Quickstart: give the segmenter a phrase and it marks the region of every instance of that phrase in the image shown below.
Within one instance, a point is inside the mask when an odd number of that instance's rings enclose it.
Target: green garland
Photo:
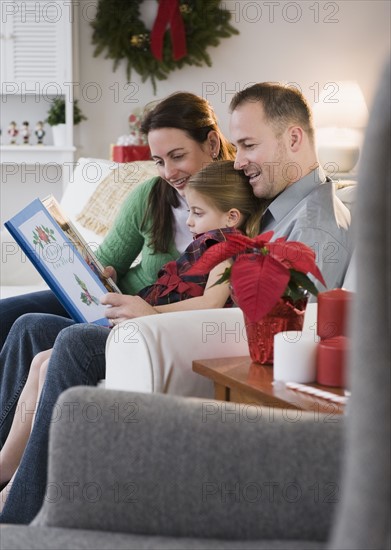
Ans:
[[[211,59],[207,51],[208,46],[217,46],[222,38],[226,38],[239,32],[229,24],[231,15],[228,10],[220,8],[220,0],[180,0],[180,11],[185,25],[186,37],[187,55],[176,62],[173,58],[170,36],[167,29],[164,36],[163,53],[163,61],[158,61],[150,51],[150,32],[140,19],[140,5],[143,0],[99,0],[96,18],[91,24],[93,28],[92,42],[95,46],[94,55],[96,57],[106,50],[106,57],[114,60],[114,72],[123,58],[127,63],[127,78],[130,82],[132,69],[142,76],[142,83],[150,78],[156,93],[156,79],[161,80],[167,79],[170,72],[186,65],[202,66],[204,64],[211,66]]]

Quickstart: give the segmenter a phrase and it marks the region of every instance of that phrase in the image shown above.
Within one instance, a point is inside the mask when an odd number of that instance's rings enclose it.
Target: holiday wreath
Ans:
[[[114,71],[123,58],[127,62],[127,78],[130,82],[132,69],[141,75],[143,83],[150,77],[155,92],[156,90],[156,79],[165,80],[170,72],[186,65],[201,66],[205,63],[211,67],[211,60],[206,50],[208,46],[217,46],[222,38],[226,38],[239,32],[229,24],[231,16],[229,11],[220,7],[220,0],[160,0],[157,15],[152,29],[148,30],[140,17],[140,6],[144,0],[99,0],[96,17],[91,23],[93,30],[92,42],[95,46],[94,56],[98,56],[106,49],[106,58],[114,59]]]

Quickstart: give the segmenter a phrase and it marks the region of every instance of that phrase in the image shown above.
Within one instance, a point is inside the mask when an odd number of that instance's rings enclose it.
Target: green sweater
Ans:
[[[155,253],[149,245],[149,231],[152,221],[148,219],[141,230],[141,226],[148,203],[148,198],[151,190],[157,179],[155,177],[138,185],[126,198],[117,216],[113,225],[96,253],[103,266],[113,266],[117,273],[117,283],[122,292],[126,294],[135,294],[140,290],[156,281],[159,269],[168,262],[175,259],[180,255],[172,240],[167,253]],[[130,266],[141,252],[141,260],[136,266]]]

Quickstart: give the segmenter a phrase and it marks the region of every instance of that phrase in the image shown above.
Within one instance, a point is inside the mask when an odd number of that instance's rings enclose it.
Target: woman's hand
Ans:
[[[158,314],[157,310],[144,300],[138,296],[133,296],[114,293],[106,293],[101,299],[101,303],[110,307],[106,308],[105,316],[115,325],[125,320],[149,315]]]
[[[103,272],[103,276],[108,279],[111,278],[116,284],[117,282],[117,274],[115,268],[111,266],[108,266],[104,268]]]

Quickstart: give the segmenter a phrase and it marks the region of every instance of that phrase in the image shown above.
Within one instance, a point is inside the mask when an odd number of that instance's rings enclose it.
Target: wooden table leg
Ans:
[[[230,390],[228,387],[215,382],[214,384],[215,394],[215,399],[217,400],[226,401],[230,401]]]

